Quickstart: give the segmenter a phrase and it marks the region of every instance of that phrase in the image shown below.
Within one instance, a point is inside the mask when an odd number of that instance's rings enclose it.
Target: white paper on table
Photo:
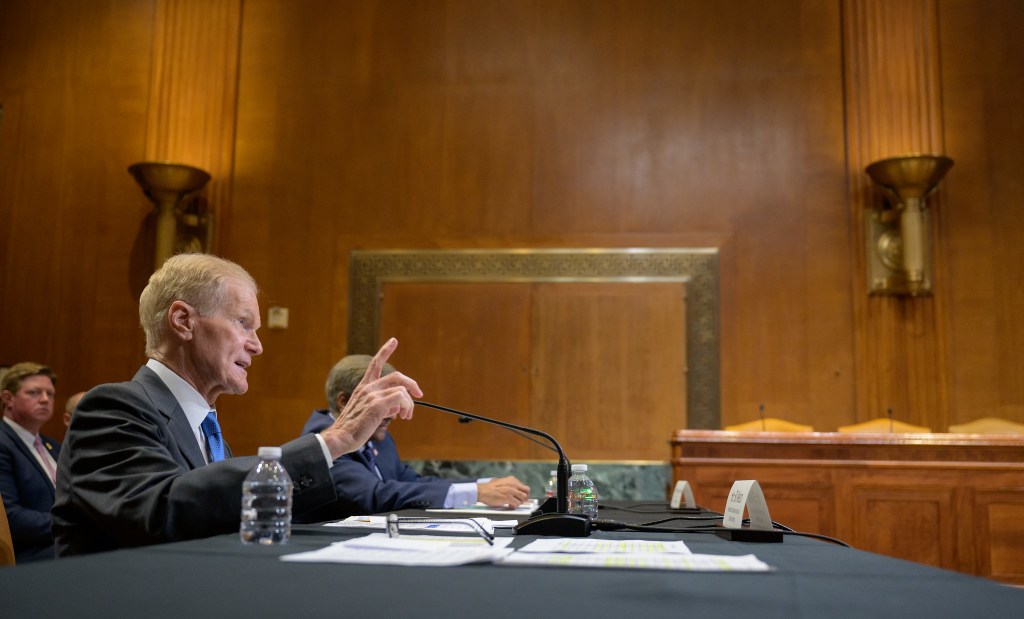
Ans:
[[[623,540],[587,539],[571,538],[542,538],[531,542],[518,551],[528,553],[579,553],[628,554],[648,553],[693,554],[683,541]]]
[[[510,529],[515,527],[521,521],[515,520],[490,520],[491,525],[496,529],[501,529],[505,528]]]
[[[612,554],[588,553],[583,554],[561,553],[536,553],[519,551],[511,554],[498,561],[498,565],[525,566],[575,567],[622,569],[643,569],[714,572],[767,572],[773,569],[753,555],[731,556],[694,554],[652,553]]]
[[[512,537],[493,538],[492,545],[482,538],[445,536],[427,535],[404,535],[397,538],[390,538],[384,533],[372,533],[365,536],[337,542],[334,544],[357,548],[369,548],[428,551],[441,547],[484,547],[503,548],[509,546],[515,538]]]
[[[400,531],[419,530],[427,530],[462,533],[472,533],[479,534],[479,530],[469,522],[475,520],[487,533],[494,533],[495,523],[486,518],[445,519],[441,518],[435,519],[431,522],[404,521],[400,516],[399,521]],[[386,530],[386,516],[352,516],[342,520],[324,523],[324,526],[333,527],[356,528],[380,530]]]
[[[317,550],[281,556],[281,560],[293,562],[318,562],[401,565],[408,566],[451,566],[482,562],[494,562],[513,552],[508,546],[513,538],[498,538],[492,547],[484,539],[432,536],[408,536],[390,539],[384,533],[375,533],[364,537],[338,542]]]
[[[530,516],[538,507],[538,500],[532,499],[517,508],[504,508],[492,507],[482,503],[478,502],[471,506],[456,508],[431,508],[424,510],[431,513],[456,513],[503,516]]]

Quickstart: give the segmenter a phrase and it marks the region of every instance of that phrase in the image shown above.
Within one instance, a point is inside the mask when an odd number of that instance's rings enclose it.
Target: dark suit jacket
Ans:
[[[376,462],[383,478],[379,479],[370,467],[369,461],[361,451],[346,454],[335,460],[331,468],[331,473],[338,497],[337,501],[303,517],[305,522],[335,520],[354,515],[375,514],[405,508],[443,507],[444,501],[453,480],[421,475],[401,462],[393,438],[388,434],[383,441],[373,443],[377,451]],[[327,410],[314,411],[302,431],[303,435],[320,432],[334,422]]]
[[[226,446],[227,460],[206,465],[203,454],[182,410],[170,391],[152,370],[142,366],[131,382],[101,385],[82,398],[73,417],[59,459],[56,500],[52,513],[57,556],[81,554],[119,548],[205,537],[239,530],[242,482],[258,460],[254,457],[232,458]],[[282,445],[282,463],[293,478],[293,513],[313,508],[335,499],[334,488],[320,443],[311,435]]]
[[[37,461],[30,449],[7,423],[0,420],[0,490],[10,526],[17,564],[35,560],[50,559],[54,558],[53,537],[51,532],[50,511],[54,503],[55,491],[47,473]],[[44,444],[56,460],[59,456],[60,443],[49,437],[41,435]]]

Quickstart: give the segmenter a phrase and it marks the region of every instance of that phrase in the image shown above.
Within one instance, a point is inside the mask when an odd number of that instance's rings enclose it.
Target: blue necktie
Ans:
[[[224,443],[220,427],[214,411],[210,411],[200,426],[206,439],[211,462],[221,461],[225,459]]]
[[[383,478],[376,464],[376,456],[372,445],[369,441],[364,447],[364,455],[368,461],[370,470],[379,478],[383,480]]]

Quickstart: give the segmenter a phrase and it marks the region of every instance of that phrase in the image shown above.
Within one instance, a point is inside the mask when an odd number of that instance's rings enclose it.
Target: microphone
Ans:
[[[570,463],[559,443],[548,433],[535,429],[461,411],[440,405],[414,400],[414,404],[459,416],[462,423],[467,423],[462,419],[472,419],[499,426],[517,432],[541,437],[550,443],[558,454],[556,496],[549,499],[527,519],[515,526],[515,533],[520,534],[571,537],[588,537],[592,529],[591,518],[582,514],[569,514],[568,509],[568,482]],[[554,498],[554,506],[550,505]]]
[[[762,432],[767,430],[766,426],[766,422],[764,414],[764,405],[763,403],[759,405],[759,414],[761,422],[762,428]]]

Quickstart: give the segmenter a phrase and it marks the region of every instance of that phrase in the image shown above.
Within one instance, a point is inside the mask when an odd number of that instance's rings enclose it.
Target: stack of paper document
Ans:
[[[422,530],[458,533],[470,533],[477,534],[479,530],[471,521],[476,523],[489,533],[493,533],[496,528],[510,528],[515,526],[517,520],[501,521],[493,521],[487,518],[435,519],[419,519],[399,518],[400,531]],[[386,516],[352,516],[342,520],[325,523],[324,526],[335,527],[382,530],[386,529]]]
[[[771,571],[770,567],[753,555],[734,556],[693,554],[683,541],[616,540],[551,538],[537,540],[500,560],[500,565],[647,569],[693,571]]]
[[[493,547],[481,538],[449,537],[425,535],[390,538],[383,533],[373,533],[364,537],[338,542],[318,550],[281,556],[281,560],[299,562],[323,562],[400,565],[411,566],[451,566],[482,562],[486,563],[495,562],[513,551],[508,546],[514,538],[508,537],[495,539]]]
[[[406,535],[391,539],[383,533],[373,533],[363,537],[337,542],[323,549],[281,556],[283,561],[405,565],[410,566],[449,566],[492,562],[500,565],[645,569],[691,571],[725,571],[764,572],[773,569],[753,555],[734,556],[693,554],[683,541],[581,539],[549,538],[536,540],[515,552],[509,547],[514,537],[501,537],[494,539],[493,547],[483,538],[424,535]]]

